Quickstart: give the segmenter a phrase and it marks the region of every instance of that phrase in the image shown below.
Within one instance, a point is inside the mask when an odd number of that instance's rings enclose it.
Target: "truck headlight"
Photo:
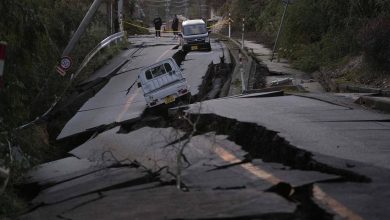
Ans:
[[[210,42],[210,37],[206,37],[205,40],[205,42]]]

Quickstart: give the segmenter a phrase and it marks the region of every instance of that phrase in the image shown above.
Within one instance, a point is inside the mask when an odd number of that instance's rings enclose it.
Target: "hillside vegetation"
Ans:
[[[36,125],[24,130],[13,130],[18,126],[32,120],[45,112],[51,105],[55,98],[63,92],[70,78],[60,76],[55,70],[62,52],[71,36],[78,26],[89,6],[90,1],[68,0],[36,0],[32,1],[26,0],[15,1],[11,0],[1,0],[0,5],[0,13],[2,17],[0,23],[0,40],[7,42],[7,50],[4,73],[5,86],[0,91],[0,166],[11,167],[11,177],[6,192],[0,196],[0,216],[5,213],[12,213],[24,207],[24,203],[14,194],[18,192],[13,187],[21,182],[22,174],[28,168],[55,155],[57,150],[50,143],[45,125]],[[76,47],[71,55],[75,67],[91,49],[106,36],[106,25],[102,16],[95,16],[94,22]],[[13,161],[10,155],[8,141],[13,148]]]
[[[17,127],[35,119],[49,109],[55,99],[63,94],[72,73],[76,70],[83,59],[98,43],[109,35],[108,19],[105,13],[106,6],[102,5],[94,17],[92,22],[70,55],[74,64],[65,77],[60,76],[55,70],[63,51],[72,35],[76,30],[93,1],[86,0],[1,0],[0,5],[0,41],[8,42],[4,73],[4,88],[0,88],[0,166],[11,169],[11,177],[4,193],[0,195],[0,216],[12,214],[24,209],[26,205],[23,198],[26,194],[19,194],[18,185],[22,183],[23,173],[34,165],[60,157],[65,151],[51,140],[50,132],[47,128],[47,124],[51,119],[41,121],[24,129],[16,129]],[[102,65],[116,53],[120,50],[120,47],[111,47],[100,52],[92,61],[82,73],[80,79],[84,78]],[[126,18],[130,18],[133,10],[126,8]],[[1,177],[0,182],[1,188],[3,179]],[[126,29],[131,32],[132,28]]]
[[[347,0],[343,1],[335,0],[296,0],[288,6],[287,15],[278,47],[279,55],[287,58],[298,68],[308,72],[318,71],[321,67],[333,68],[341,63],[348,63],[352,56],[363,56],[363,63],[360,70],[367,73],[382,73],[389,74],[390,64],[390,0]],[[230,10],[233,20],[240,21],[242,17],[246,18],[248,30],[256,32],[259,40],[270,47],[273,45],[276,34],[279,27],[284,8],[284,4],[279,0],[227,0],[220,10],[225,16]],[[236,30],[239,29],[240,22],[235,22]],[[216,0],[213,2],[222,2]]]

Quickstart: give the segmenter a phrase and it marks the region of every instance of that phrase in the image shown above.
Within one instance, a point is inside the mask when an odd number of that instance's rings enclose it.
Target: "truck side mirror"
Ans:
[[[138,88],[141,88],[142,86],[140,82],[137,83]]]
[[[208,34],[209,34],[213,31],[210,30],[208,30]]]

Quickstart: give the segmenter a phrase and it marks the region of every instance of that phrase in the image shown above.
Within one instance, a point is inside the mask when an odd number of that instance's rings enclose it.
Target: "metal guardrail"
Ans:
[[[3,194],[6,188],[10,178],[10,169],[5,167],[0,166],[0,197]],[[7,140],[8,143],[9,155],[11,163],[11,164],[13,163],[13,159],[12,152],[11,143]]]
[[[118,39],[126,36],[126,32],[125,31],[123,32],[119,32],[107,37],[103,40],[93,49],[87,54],[80,66],[75,73],[71,75],[70,80],[67,85],[65,89],[61,95],[57,97],[49,109],[44,113],[43,114],[32,121],[16,128],[15,130],[18,130],[23,129],[31,125],[45,117],[51,112],[62,98],[64,95],[66,91],[70,86],[72,82],[78,75],[82,70],[96,54],[98,52],[112,42]]]
[[[112,35],[108,37],[103,40],[97,45],[96,44],[95,48],[90,51],[86,56],[82,62],[80,66],[74,74],[72,74],[71,79],[72,80],[77,77],[82,70],[99,51],[108,45],[112,42],[118,40],[116,39],[122,38],[126,36],[126,32],[124,30],[123,32],[119,32]]]
[[[4,194],[2,193],[4,192],[9,180],[9,170],[8,168],[4,168],[0,166],[0,195]]]
[[[252,78],[256,70],[256,63],[250,54],[245,49],[239,49],[242,54],[246,57],[247,62],[244,69],[243,73],[242,86],[242,92],[245,93],[253,89],[252,87],[251,76]],[[228,39],[232,42],[239,48],[241,48],[241,44],[235,40],[233,39]]]

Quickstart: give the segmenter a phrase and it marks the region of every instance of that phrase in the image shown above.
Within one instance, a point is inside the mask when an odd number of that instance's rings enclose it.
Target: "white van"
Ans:
[[[150,66],[141,69],[138,78],[138,87],[142,88],[146,102],[148,107],[154,107],[163,104],[167,104],[175,102],[178,98],[187,98],[189,94],[189,87],[186,80],[177,64],[174,59],[168,57],[168,59],[158,62]]]
[[[206,24],[203,20],[199,19],[195,19],[197,20],[188,20],[183,22],[182,25],[182,31],[183,32],[178,35],[182,38],[180,40],[182,48],[185,51],[196,50],[206,50],[210,51],[211,49],[209,33]]]

